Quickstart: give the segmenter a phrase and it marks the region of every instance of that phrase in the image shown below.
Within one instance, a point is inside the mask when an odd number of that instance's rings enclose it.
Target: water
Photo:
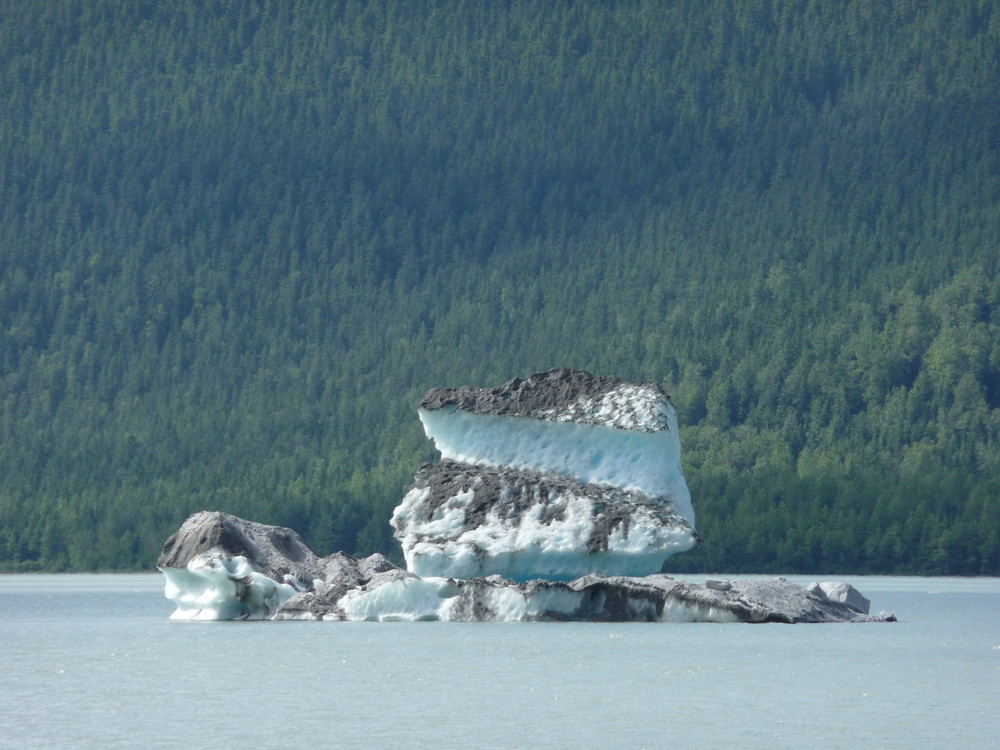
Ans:
[[[162,578],[158,575],[0,576],[0,747],[148,748],[202,747],[441,748],[652,748],[732,745],[750,749],[858,744],[882,748],[956,747],[993,749],[1000,726],[1000,579],[847,577],[880,609],[895,611],[901,623],[844,625],[313,623],[181,623],[168,620],[173,605],[162,597]]]

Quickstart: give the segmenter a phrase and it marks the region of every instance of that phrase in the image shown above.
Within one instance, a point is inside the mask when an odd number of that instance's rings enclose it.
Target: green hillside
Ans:
[[[1000,574],[1000,8],[986,0],[931,1],[417,2],[7,0],[0,24],[0,568],[7,570],[150,569],[163,541],[192,511],[211,509],[294,527],[320,552],[399,553],[386,522],[420,463],[434,457],[414,412],[418,399],[431,386],[490,385],[561,365],[663,384],[679,409],[685,464],[704,544],[670,564],[677,570]]]

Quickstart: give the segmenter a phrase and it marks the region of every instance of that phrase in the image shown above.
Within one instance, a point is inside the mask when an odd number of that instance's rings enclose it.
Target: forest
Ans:
[[[165,539],[193,512],[208,508],[294,528],[319,552],[400,554],[387,521],[420,464],[436,457],[416,418],[416,403],[433,386],[488,386],[559,366],[663,384],[679,411],[684,465],[703,543],[667,564],[670,571],[1000,575],[1000,8],[990,0],[679,0],[427,1],[357,0],[7,0],[0,25],[0,571],[149,571]]]

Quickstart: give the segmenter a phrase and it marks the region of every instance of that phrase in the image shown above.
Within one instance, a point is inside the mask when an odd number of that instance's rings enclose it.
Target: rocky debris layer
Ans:
[[[632,383],[616,377],[595,376],[585,371],[559,368],[550,371],[512,380],[496,388],[479,388],[468,386],[432,389],[424,397],[418,408],[430,411],[447,408],[455,408],[475,414],[526,418],[597,425],[649,432],[670,429],[669,411],[666,407],[669,398],[658,383]]]
[[[320,559],[289,529],[254,523],[220,513],[200,513],[192,516],[166,544],[158,565],[167,578],[166,595],[177,603],[176,619],[377,620],[514,621],[543,620],[677,622],[831,622],[892,620],[892,615],[871,616],[851,604],[865,599],[852,587],[838,583],[817,584],[818,594],[782,579],[770,581],[711,581],[705,586],[677,581],[661,574],[637,578],[590,575],[568,582],[537,580],[520,583],[495,575],[477,579],[420,578],[392,564],[381,554],[358,560],[340,552]],[[300,591],[287,582],[294,569],[294,580]]]
[[[288,528],[262,524],[219,512],[202,511],[189,517],[177,532],[166,541],[157,562],[157,568],[186,568],[192,561],[206,556],[216,549],[233,558],[243,557],[258,571],[275,580],[290,583],[298,581],[300,585],[323,575],[322,560],[311,550],[298,533]]]
[[[419,575],[470,577],[497,574],[522,581],[538,577],[564,581],[590,573],[646,575],[659,571],[666,557],[689,549],[698,541],[689,493],[681,467],[676,412],[663,390],[657,384],[638,384],[579,371],[560,369],[512,380],[496,388],[446,388],[430,390],[418,406],[418,417],[443,458],[439,468],[423,466],[392,520],[410,570]]]
[[[294,594],[278,608],[273,618],[277,620],[344,620],[349,618],[340,606],[340,601],[350,592],[373,591],[381,586],[398,580],[416,578],[413,574],[397,566],[379,553],[358,561],[341,551],[330,556],[325,578],[315,580],[312,587],[305,591]]]
[[[683,582],[659,574],[640,578],[589,575],[567,583],[540,580],[518,583],[496,575],[472,580],[399,578],[374,589],[370,586],[361,591],[350,591],[339,603],[333,618],[376,621],[395,620],[434,620],[458,622],[523,621],[785,623],[864,622],[895,621],[887,612],[874,617],[843,603],[821,598],[784,579],[733,582],[724,590]],[[283,619],[281,610],[275,619]]]
[[[645,574],[659,569],[666,556],[689,549],[700,539],[693,528],[668,504],[639,492],[622,490],[614,486],[586,484],[569,477],[536,472],[493,469],[444,460],[438,464],[424,464],[417,473],[412,487],[390,520],[402,544],[408,569],[417,575],[462,578],[484,577],[502,568],[504,576],[521,581],[537,578],[566,581],[591,572],[615,575]]]
[[[634,621],[683,622],[692,621],[766,623],[802,623],[878,621],[892,616],[872,617],[843,603],[820,599],[801,587],[782,578],[769,580],[731,581],[728,587],[713,588],[703,585],[678,581],[662,574],[639,578],[611,577],[596,575],[583,577],[567,584],[568,588],[581,594],[581,605],[571,619],[607,621]]]

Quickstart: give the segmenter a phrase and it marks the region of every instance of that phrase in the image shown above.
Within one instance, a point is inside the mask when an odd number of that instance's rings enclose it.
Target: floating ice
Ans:
[[[682,622],[827,622],[893,620],[891,614],[868,615],[868,601],[846,583],[813,584],[808,590],[785,581],[707,581],[705,586],[680,582],[658,573],[666,556],[687,550],[698,541],[687,487],[682,473],[676,414],[660,386],[596,377],[580,371],[554,370],[491,389],[439,389],[429,392],[417,410],[427,432],[444,456],[440,462],[423,466],[391,519],[410,570],[401,569],[379,554],[358,561],[340,552],[321,559],[291,530],[209,512],[194,514],[165,544],[157,564],[166,577],[165,594],[177,604],[174,619],[391,620],[500,621],[548,620]]]
[[[814,582],[805,588],[811,593],[821,598],[846,604],[856,610],[867,614],[870,610],[870,601],[851,585],[843,582]]]

